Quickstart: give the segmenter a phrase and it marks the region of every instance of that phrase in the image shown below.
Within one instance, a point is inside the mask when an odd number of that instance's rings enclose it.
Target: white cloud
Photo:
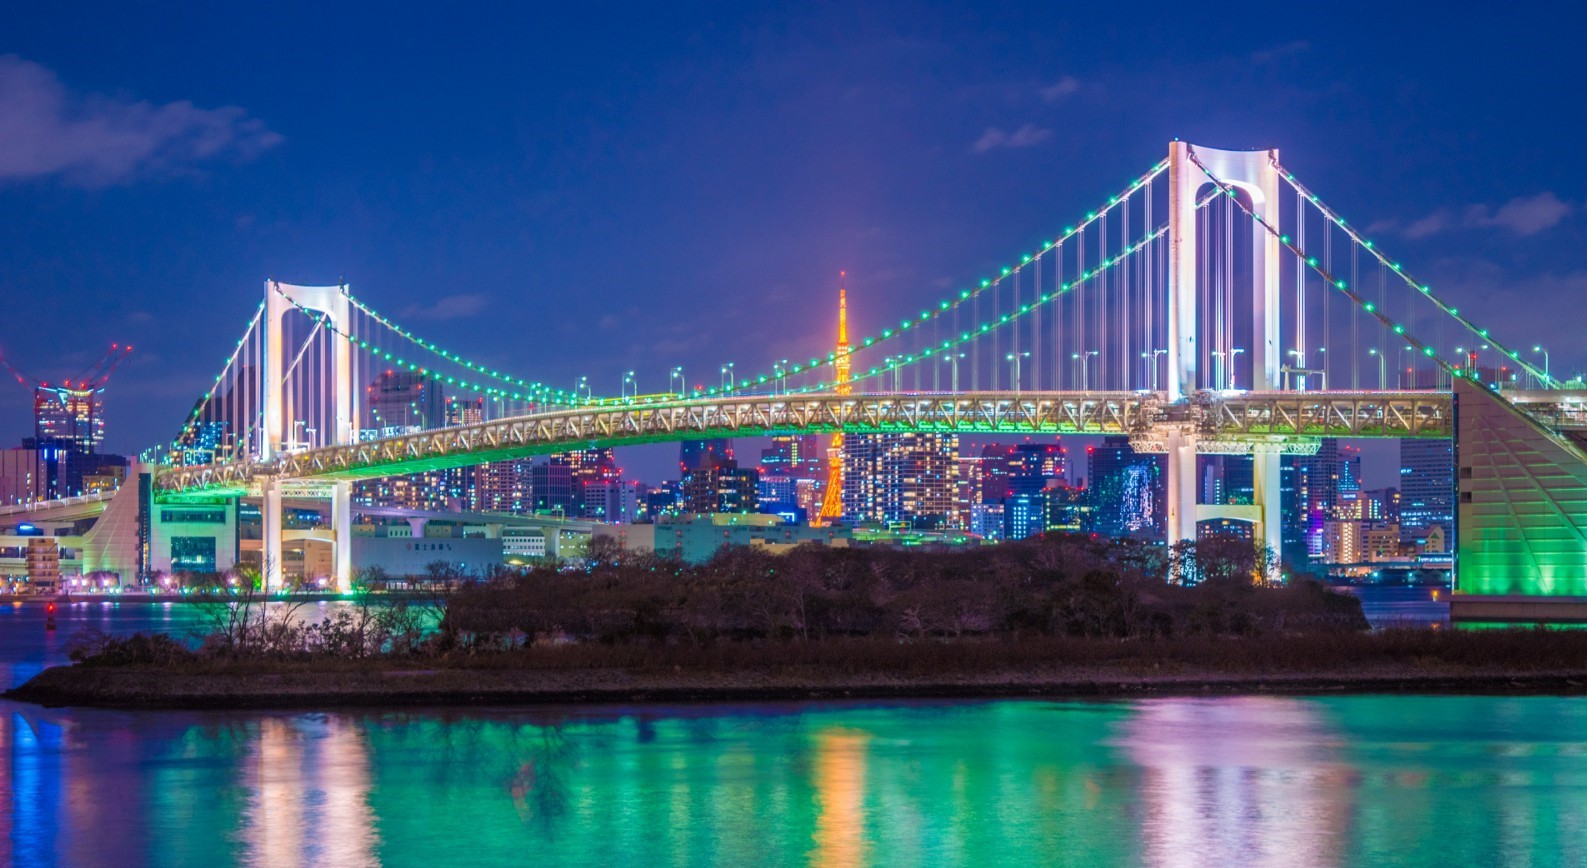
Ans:
[[[448,320],[476,315],[486,309],[488,302],[487,296],[479,293],[469,293],[444,296],[427,305],[410,305],[403,310],[402,317],[412,319]]]
[[[127,182],[143,175],[182,171],[201,161],[223,157],[246,159],[280,142],[282,138],[238,107],[200,108],[185,100],[158,105],[122,97],[71,92],[50,69],[13,55],[0,55],[0,182],[56,177],[80,186],[97,187]]]
[[[1049,129],[1036,127],[1027,123],[1012,132],[1007,132],[997,127],[988,128],[972,146],[974,153],[981,154],[999,148],[1024,148],[1036,145],[1050,137],[1053,132]]]
[[[1064,76],[1052,85],[1042,87],[1039,92],[1043,100],[1050,103],[1059,101],[1078,92],[1081,86],[1079,81],[1071,76]]]
[[[1554,227],[1575,211],[1578,207],[1562,200],[1552,192],[1547,191],[1532,196],[1515,198],[1496,208],[1482,204],[1468,206],[1457,213],[1449,209],[1443,209],[1407,223],[1390,220],[1377,222],[1368,227],[1368,232],[1390,232],[1412,239],[1421,239],[1453,230],[1496,227],[1506,229],[1520,236],[1530,236]]]

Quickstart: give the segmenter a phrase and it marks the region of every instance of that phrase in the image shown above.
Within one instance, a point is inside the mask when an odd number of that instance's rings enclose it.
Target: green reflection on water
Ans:
[[[771,705],[550,711],[279,715],[145,715],[0,708],[0,795],[14,818],[0,862],[95,864],[656,865],[1136,865],[1587,864],[1587,701],[1565,698],[1378,696],[1329,698],[1235,697],[1108,703],[995,702],[888,705]]]

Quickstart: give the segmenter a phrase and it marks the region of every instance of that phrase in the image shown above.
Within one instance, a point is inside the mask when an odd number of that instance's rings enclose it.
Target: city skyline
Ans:
[[[309,50],[364,22],[332,10],[320,30],[286,36],[248,12],[214,10],[182,18],[193,49],[179,58],[127,54],[153,16],[115,10],[86,33],[21,9],[5,13],[0,78],[13,122],[0,135],[12,156],[0,169],[0,196],[39,219],[8,227],[11,257],[0,278],[31,310],[0,329],[0,352],[40,375],[62,377],[117,339],[141,347],[109,390],[111,450],[131,452],[173,436],[166,420],[181,417],[268,275],[310,283],[345,279],[437,340],[507,368],[571,385],[583,375],[615,395],[637,356],[666,358],[694,382],[710,383],[726,360],[803,355],[830,342],[829,291],[840,268],[852,275],[856,321],[870,322],[974,278],[1010,255],[1010,238],[1041,237],[1137,168],[1159,140],[1177,136],[1233,147],[1277,146],[1321,188],[1349,192],[1339,204],[1485,322],[1520,333],[1526,298],[1564,296],[1583,281],[1567,252],[1580,245],[1585,189],[1566,168],[1570,126],[1508,123],[1507,118],[1576,111],[1549,67],[1569,61],[1560,32],[1517,15],[1439,20],[1382,12],[1366,33],[1280,10],[1260,24],[1188,21],[1182,44],[1118,37],[1086,20],[1028,8],[990,16],[968,7],[921,14],[810,12],[786,18],[759,11],[627,19],[607,32],[626,64],[542,42],[551,22],[513,11],[466,61],[440,69],[421,51],[375,52],[362,40],[337,40],[339,92],[334,133],[233,47],[238,36]],[[525,343],[517,319],[490,312],[561,297],[566,318]],[[1555,371],[1575,369],[1566,322],[1545,319],[1523,333],[1552,347]],[[399,9],[386,25],[393,45],[457,32]],[[25,389],[0,389],[0,437],[13,442],[27,425]],[[125,133],[125,153],[79,139],[90,120]],[[1437,48],[1481,40],[1486,61],[1470,65]],[[38,323],[72,323],[75,341],[54,341]],[[1444,28],[1446,40],[1398,41],[1396,33]],[[1169,69],[1170,89],[1148,97],[1141,85]],[[485,78],[527,83],[509,93],[474,86]],[[701,326],[704,317],[741,323],[724,336]],[[660,391],[662,372],[642,371],[637,389]],[[764,108],[748,97],[764,89],[780,95]],[[366,100],[395,86],[412,96]],[[1373,98],[1392,78],[1397,98]],[[544,49],[518,51],[513,37]],[[606,255],[619,238],[626,256]]]

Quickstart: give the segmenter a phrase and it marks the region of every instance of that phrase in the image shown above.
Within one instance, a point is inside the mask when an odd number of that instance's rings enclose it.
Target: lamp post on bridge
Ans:
[[[951,353],[940,358],[940,362],[949,363],[951,366],[951,382],[950,387],[952,393],[957,394],[959,390],[958,379],[958,367],[959,359],[964,358],[966,354],[962,353]]]
[[[1384,354],[1375,347],[1369,349],[1369,355],[1377,358],[1380,373],[1379,382],[1379,390],[1386,390],[1386,359]]]
[[[682,366],[677,366],[671,369],[669,380],[669,389],[673,388],[673,383],[677,383],[677,389],[676,393],[679,398],[683,398],[687,390],[686,380],[683,375],[683,370]]]
[[[721,389],[724,393],[730,390],[732,383],[732,373],[736,363],[730,362],[725,364],[721,368],[722,382]]]
[[[1408,379],[1410,380],[1409,388],[1416,388],[1414,372],[1414,365],[1408,365],[1404,364],[1404,353],[1409,352],[1414,353],[1414,348],[1405,345],[1399,352],[1397,359],[1397,364],[1403,374],[1410,375]],[[1405,383],[1397,377],[1397,382],[1401,388],[1406,388]],[[1414,363],[1414,354],[1412,357]]]
[[[789,359],[783,359],[773,364],[776,385],[777,387],[776,391],[780,393],[786,393],[786,385],[787,367],[789,363]]]
[[[1547,350],[1539,345],[1535,345],[1533,349],[1534,353],[1541,353],[1544,358],[1544,363],[1543,386],[1547,388],[1552,386],[1552,379],[1550,373],[1549,354]]]
[[[1082,391],[1089,391],[1089,358],[1098,355],[1098,351],[1093,350],[1082,353],[1073,353],[1071,358],[1077,361],[1081,374],[1080,378]]]
[[[637,399],[637,382],[635,378],[635,371],[631,370],[625,373],[622,383],[621,397],[625,399],[632,398]],[[630,395],[629,390],[632,386],[632,394]]]
[[[1032,353],[1028,352],[1011,353],[1006,356],[1006,360],[1011,363],[1011,379],[1013,386],[1013,390],[1017,395],[1021,390],[1021,359],[1030,357]]]
[[[590,393],[587,376],[580,376],[575,386],[573,397],[577,401],[579,389],[583,389],[584,394],[583,400],[588,403],[590,399]]]
[[[1234,357],[1245,352],[1245,348],[1231,348],[1227,371],[1227,379],[1226,390],[1233,390],[1235,387],[1235,362]]]
[[[1159,387],[1159,369],[1158,358],[1168,353],[1167,349],[1154,349],[1149,352],[1144,351],[1140,354],[1149,370],[1144,381],[1149,382],[1151,390],[1156,391]]]

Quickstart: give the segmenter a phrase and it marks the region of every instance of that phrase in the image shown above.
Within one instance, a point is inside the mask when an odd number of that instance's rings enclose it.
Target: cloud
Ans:
[[[1422,239],[1453,230],[1496,227],[1506,229],[1519,236],[1530,236],[1554,227],[1576,210],[1576,206],[1562,200],[1552,192],[1546,191],[1532,196],[1515,198],[1495,209],[1483,204],[1472,205],[1458,211],[1443,209],[1408,223],[1393,220],[1379,221],[1366,228],[1371,232],[1390,232],[1412,239]]]
[[[1036,127],[1027,123],[1011,133],[996,127],[988,128],[972,147],[973,153],[982,154],[998,148],[1023,148],[1033,146],[1049,138],[1053,134],[1050,129]]]
[[[1071,76],[1064,76],[1054,84],[1040,88],[1039,92],[1042,99],[1047,102],[1052,103],[1059,101],[1078,92],[1081,86],[1079,81]]]
[[[1297,40],[1253,52],[1250,56],[1251,62],[1257,64],[1268,64],[1284,58],[1309,51],[1310,45],[1307,40]]]
[[[13,55],[0,55],[0,183],[55,177],[81,187],[99,187],[125,183],[141,176],[181,172],[200,162],[225,157],[245,160],[279,143],[282,138],[238,107],[200,108],[185,100],[158,105],[116,96],[72,93],[50,69]]]
[[[1507,228],[1521,236],[1532,235],[1557,225],[1572,211],[1572,206],[1558,198],[1554,193],[1546,191],[1535,196],[1515,198],[1506,203],[1490,216],[1485,213],[1474,213],[1475,223],[1480,226],[1498,226]]]
[[[479,293],[469,293],[445,296],[428,305],[410,305],[403,310],[402,317],[412,319],[447,320],[472,316],[484,311],[488,304],[488,297]]]

